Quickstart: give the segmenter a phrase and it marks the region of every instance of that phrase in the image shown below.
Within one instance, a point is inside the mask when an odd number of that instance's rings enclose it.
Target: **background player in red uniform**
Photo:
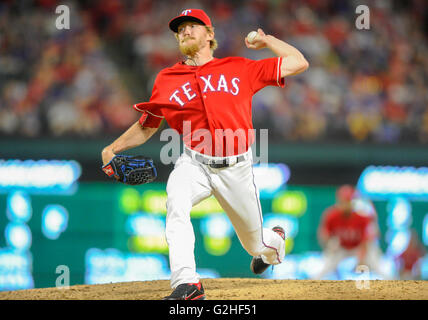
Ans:
[[[406,248],[396,259],[397,266],[399,271],[400,279],[405,280],[417,280],[421,278],[421,258],[425,257],[426,251],[422,243],[421,243],[415,230],[411,230],[411,235],[409,243]]]
[[[197,272],[194,254],[195,237],[190,219],[190,208],[213,194],[227,214],[243,247],[253,257],[249,268],[256,274],[264,272],[269,266],[281,263],[285,254],[284,231],[280,226],[270,229],[264,228],[259,196],[252,169],[252,158],[251,145],[254,141],[251,108],[252,97],[257,92],[268,85],[284,87],[284,77],[300,73],[308,68],[308,62],[296,48],[258,29],[257,38],[250,42],[245,38],[246,47],[253,49],[269,48],[276,56],[258,61],[237,57],[218,59],[213,56],[216,45],[214,30],[210,19],[203,10],[187,9],[170,21],[169,26],[175,35],[181,52],[186,56],[185,60],[163,70],[157,75],[149,102],[135,104],[134,108],[142,113],[141,118],[102,152],[103,163],[107,164],[117,153],[144,144],[154,133],[164,118],[170,127],[183,136],[185,147],[184,151],[176,162],[167,182],[167,197],[166,237],[169,249],[172,294],[165,298],[176,300],[193,300],[205,298],[204,290]]]
[[[324,263],[322,270],[315,277],[315,279],[321,279],[337,269],[338,264],[344,259],[353,256],[357,258],[357,265],[367,265],[369,269],[384,278],[388,278],[380,267],[380,262],[381,252],[377,242],[379,235],[379,231],[376,211],[372,205],[368,209],[359,208],[353,204],[357,197],[357,193],[354,187],[350,185],[343,185],[336,191],[336,203],[324,211],[318,231],[318,237],[320,244],[323,249]]]

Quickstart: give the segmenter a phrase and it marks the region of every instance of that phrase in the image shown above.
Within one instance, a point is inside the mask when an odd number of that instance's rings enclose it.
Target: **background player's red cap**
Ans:
[[[182,13],[178,16],[172,19],[169,23],[169,28],[176,33],[178,32],[178,27],[182,22],[189,21],[195,21],[207,26],[212,26],[210,18],[208,16],[203,10],[199,9],[187,9],[182,11]]]
[[[338,189],[336,193],[336,198],[339,200],[349,202],[356,196],[356,190],[353,186],[349,185],[344,185],[339,188]]]

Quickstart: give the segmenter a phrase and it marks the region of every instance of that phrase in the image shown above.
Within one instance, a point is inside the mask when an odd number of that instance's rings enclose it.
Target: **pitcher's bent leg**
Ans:
[[[285,243],[281,236],[272,230],[263,227],[263,220],[262,211],[259,199],[259,192],[255,183],[251,160],[224,170],[220,171],[212,180],[214,184],[214,194],[228,216],[243,247],[251,256],[261,256],[264,262],[268,264],[278,264],[283,261],[285,254]]]

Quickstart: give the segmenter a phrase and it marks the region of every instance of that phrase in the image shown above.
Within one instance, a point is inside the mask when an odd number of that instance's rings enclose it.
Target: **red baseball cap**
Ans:
[[[187,9],[182,11],[182,13],[178,16],[172,19],[169,23],[169,28],[176,33],[178,32],[178,27],[182,22],[189,21],[195,21],[207,26],[212,26],[210,18],[208,16],[203,10],[199,9]]]

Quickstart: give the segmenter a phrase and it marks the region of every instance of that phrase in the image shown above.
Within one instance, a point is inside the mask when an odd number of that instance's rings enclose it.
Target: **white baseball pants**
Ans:
[[[255,184],[252,166],[252,154],[250,149],[245,155],[247,159],[227,168],[214,169],[197,161],[185,153],[180,156],[176,163],[174,168],[169,177],[166,190],[167,194],[166,238],[169,248],[169,257],[171,272],[171,286],[174,290],[178,285],[185,283],[197,283],[201,277],[197,274],[194,253],[195,237],[190,218],[190,212],[193,206],[212,195],[214,195],[228,216],[243,247],[252,256],[261,256],[264,262],[273,265],[281,263],[285,255],[285,244],[283,239],[274,231],[262,227],[263,220],[261,206],[259,200],[259,192]]]

